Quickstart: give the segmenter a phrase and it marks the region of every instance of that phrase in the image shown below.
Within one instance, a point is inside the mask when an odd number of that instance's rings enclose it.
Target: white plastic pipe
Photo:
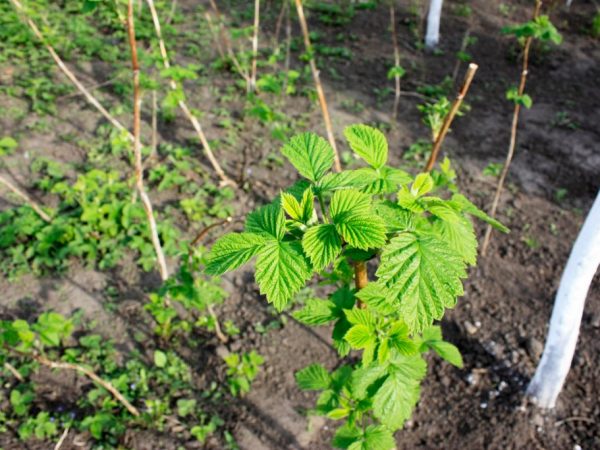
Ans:
[[[427,21],[427,27],[425,39],[425,44],[426,48],[431,49],[435,48],[439,42],[439,32],[443,2],[443,0],[431,0],[430,3],[428,16]]]
[[[576,240],[564,271],[556,297],[551,318],[549,330],[543,354],[534,376],[527,389],[527,393],[540,408],[553,408],[569,371],[575,350],[586,297],[593,278],[600,263],[600,191],[593,205]]]

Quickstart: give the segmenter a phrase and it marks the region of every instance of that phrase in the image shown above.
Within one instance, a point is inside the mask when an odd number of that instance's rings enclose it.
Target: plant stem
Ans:
[[[400,51],[397,36],[396,23],[395,8],[394,4],[395,0],[391,0],[390,7],[390,21],[392,40],[394,51],[394,61],[395,67],[400,67]],[[401,94],[401,79],[399,74],[395,74],[395,96],[392,114],[392,119],[394,122],[397,118],[399,105]]]
[[[115,118],[103,107],[100,103],[83,85],[73,73],[68,68],[63,61],[58,55],[52,46],[48,43],[35,23],[27,15],[21,3],[17,0],[10,0],[19,13],[24,17],[27,24],[36,36],[44,45],[59,68],[84,96],[90,104],[94,106],[108,121],[119,130],[123,132],[127,132],[129,139],[133,141],[133,135]]]
[[[341,166],[330,117],[324,92],[320,79],[319,71],[316,64],[311,43],[307,24],[303,9],[302,0],[295,0],[297,12],[303,35],[307,55],[309,59],[309,63],[313,77],[320,105],[325,125],[329,143],[334,151],[334,167],[337,172],[341,172]]]
[[[141,92],[139,82],[140,75],[135,34],[135,29],[133,15],[133,0],[128,0],[127,30],[128,34],[131,56],[134,92],[133,97],[134,104],[133,111],[133,133],[134,139],[133,146],[135,165],[136,186],[146,214],[149,225],[151,238],[155,251],[161,277],[164,282],[168,279],[169,275],[163,250],[160,241],[154,216],[152,205],[144,187],[143,178],[143,171],[140,136],[141,114]]]
[[[258,49],[258,39],[260,19],[260,0],[255,0],[254,17],[253,31],[252,46],[252,54],[251,73],[249,85],[249,92],[256,92],[257,65]]]
[[[358,261],[354,263],[355,275],[355,286],[357,291],[359,291],[367,286],[368,282],[368,274],[366,261]],[[358,300],[356,305],[360,308],[365,308],[364,302],[363,304],[362,301]]]
[[[25,193],[7,179],[4,176],[0,175],[0,184],[4,185],[15,194],[19,197],[29,206],[46,222],[50,223],[52,219],[44,212],[42,208]]]
[[[428,172],[431,171],[436,161],[442,144],[453,120],[461,105],[468,91],[474,76],[478,68],[478,64],[471,63],[465,75],[462,87],[459,91],[448,113],[444,119],[443,125],[435,139],[431,154],[424,171]]]
[[[515,102],[513,113],[509,146],[504,165],[499,178],[490,213],[491,218],[495,218],[504,183],[508,173],[514,154],[516,143],[518,124],[521,106],[518,102]],[[518,97],[524,94],[528,72],[529,58],[530,49],[533,38],[529,36],[525,42],[522,63],[522,68],[518,92]],[[488,224],[486,231],[481,250],[481,255],[485,256],[491,239],[492,227]],[[542,4],[542,0],[536,0],[533,16],[534,21],[538,17]]]
[[[183,99],[178,102],[180,108],[191,123],[199,138],[205,151],[205,153],[215,171],[221,180],[223,185],[230,185],[235,187],[236,185],[224,172],[215,157],[210,147],[210,145],[199,122],[189,109],[185,101]],[[150,9],[154,25],[156,35],[158,39],[161,56],[165,69],[170,69],[170,64],[166,48],[162,35],[160,23],[153,0],[146,0]],[[172,78],[169,83],[171,89],[176,90],[178,85]]]
[[[322,214],[323,219],[326,224],[330,223],[329,222],[329,219],[328,219],[324,201],[321,193],[318,193],[317,196],[318,202],[320,206]]]

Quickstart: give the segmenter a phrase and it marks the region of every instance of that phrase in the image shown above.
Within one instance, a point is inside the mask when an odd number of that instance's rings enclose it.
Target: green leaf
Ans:
[[[455,252],[442,240],[430,235],[419,235],[412,233],[404,233],[394,238],[390,242],[383,250],[380,267],[377,272],[377,276],[400,301],[400,313],[412,332],[418,332],[431,325],[434,319],[441,319],[446,307],[452,307],[456,302],[456,297],[463,294],[461,278],[466,277],[465,265],[460,255]]]
[[[372,329],[362,324],[358,324],[353,326],[345,335],[345,340],[350,344],[352,348],[357,349],[361,349],[365,348],[374,344],[376,337]]]
[[[211,250],[207,258],[206,273],[213,275],[219,275],[237,268],[246,263],[262,249],[266,241],[264,237],[258,234],[250,233],[232,233],[223,236],[216,241]]]
[[[372,363],[372,364],[364,366],[355,370],[352,375],[351,381],[352,395],[358,399],[363,399],[367,397],[369,388],[377,381],[387,375],[387,367],[384,365],[376,363]]]
[[[315,183],[320,180],[327,171],[331,169],[334,161],[334,151],[326,140],[312,133],[304,133],[294,136],[282,149],[283,154],[298,171],[301,175]]]
[[[360,168],[362,169],[350,170],[346,170],[339,173],[328,173],[320,180],[316,187],[319,192],[334,191],[340,189],[350,188],[350,187],[359,189],[376,182],[379,177],[376,171],[371,168]]]
[[[371,425],[366,428],[361,447],[356,447],[362,450],[391,450],[396,448],[395,440],[392,432],[382,426]],[[354,447],[350,446],[350,450],[354,450]]]
[[[442,237],[449,247],[461,256],[464,262],[472,266],[476,265],[477,255],[477,250],[478,244],[472,223],[466,218],[459,217],[459,220],[452,222],[451,221],[437,220],[433,223],[433,232]]]
[[[341,243],[341,239],[334,225],[330,224],[322,224],[310,228],[306,231],[302,239],[302,246],[304,251],[311,261],[316,271],[319,271],[334,261],[341,251],[342,247]]]
[[[311,271],[307,261],[302,251],[300,242],[296,241],[289,242],[267,241],[257,257],[255,278],[260,288],[261,294],[265,294],[269,303],[273,303],[276,309],[281,312],[295,293],[300,290],[311,276]]]
[[[350,425],[346,423],[337,429],[332,442],[333,446],[337,448],[346,449],[350,448],[350,446],[357,442],[360,442],[362,436],[362,432],[357,427]]]
[[[295,373],[296,381],[301,390],[321,390],[329,388],[331,382],[331,378],[327,370],[321,364],[313,364]]]
[[[494,228],[504,233],[508,233],[510,231],[507,227],[478,208],[474,204],[461,194],[454,194],[452,197],[452,201],[460,205],[461,210],[489,224]]]
[[[163,368],[166,366],[167,362],[167,355],[163,352],[159,350],[155,350],[154,355],[154,363],[156,367]]]
[[[291,194],[282,191],[281,196],[281,204],[283,209],[291,219],[298,221],[302,221],[303,213],[301,206],[297,199]]]
[[[420,173],[415,179],[412,185],[410,190],[412,194],[418,198],[428,193],[433,189],[434,185],[434,181],[429,173]]]
[[[336,191],[333,196],[330,205],[330,214],[338,232],[344,239],[349,244],[354,247],[365,250],[381,247],[386,242],[385,226],[380,218],[372,213],[371,200],[369,195],[360,192],[355,189],[345,189],[347,190]]]
[[[386,164],[388,155],[388,143],[383,133],[375,128],[366,125],[358,124],[345,128],[344,134],[351,148],[355,152],[370,165],[375,168],[380,168]]]
[[[278,240],[282,240],[285,233],[285,217],[280,204],[275,203],[264,206],[249,214],[246,219],[245,230],[248,232],[274,238]]]
[[[337,307],[334,303],[328,300],[324,300],[315,298],[307,299],[305,306],[301,309],[293,313],[293,317],[299,321],[308,325],[321,325],[337,319],[338,317],[335,311]]]
[[[388,233],[392,233],[412,230],[414,227],[414,213],[411,211],[401,207],[388,200],[384,200],[375,204],[375,210],[378,216],[381,217],[386,227]]]
[[[437,326],[432,326],[423,331],[421,348],[420,351],[423,351],[427,349],[433,349],[440,357],[456,367],[461,368],[463,367],[463,362],[461,354],[457,347],[450,343],[443,340],[442,336],[441,327]]]
[[[395,430],[402,427],[405,421],[410,418],[414,407],[418,401],[420,394],[420,382],[424,377],[426,373],[426,362],[419,356],[411,357],[397,357],[389,375],[375,394],[373,398],[373,410],[375,417],[391,430]]]
[[[386,286],[380,282],[370,282],[366,286],[356,293],[356,297],[360,299],[364,303],[371,309],[376,312],[381,314],[388,315],[394,313],[398,308],[398,300],[392,296]]]

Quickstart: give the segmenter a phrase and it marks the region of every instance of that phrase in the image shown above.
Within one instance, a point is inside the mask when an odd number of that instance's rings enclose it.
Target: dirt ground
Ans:
[[[594,280],[585,309],[580,336],[571,370],[555,410],[543,414],[524,401],[523,393],[539,360],[558,283],[573,242],[600,185],[600,88],[600,42],[585,33],[595,9],[593,2],[581,0],[566,11],[561,4],[550,12],[565,41],[550,51],[534,48],[527,89],[533,100],[533,108],[522,112],[516,155],[500,207],[500,219],[512,229],[509,235],[494,234],[488,257],[482,257],[466,283],[464,296],[442,322],[445,337],[461,349],[466,366],[459,370],[433,357],[413,419],[397,435],[398,449],[600,449],[600,276]],[[428,137],[416,106],[421,100],[410,94],[420,85],[438,83],[452,71],[466,30],[478,39],[469,51],[480,68],[468,97],[472,110],[456,120],[443,148],[458,167],[460,187],[481,207],[489,209],[496,180],[481,173],[490,162],[502,162],[508,145],[512,109],[504,94],[508,86],[516,84],[520,73],[512,39],[499,36],[501,27],[529,18],[531,2],[510,1],[507,15],[500,14],[498,1],[474,0],[471,20],[453,14],[458,2],[446,1],[441,32],[441,55],[425,54],[414,49],[414,39],[407,25],[410,15],[406,6],[397,11],[403,66],[407,68],[399,117],[388,133],[392,163],[402,164],[402,154],[415,139]],[[334,423],[320,418],[307,418],[305,411],[313,405],[316,396],[298,390],[292,373],[315,361],[331,368],[339,361],[329,343],[330,329],[309,329],[288,317],[284,325],[263,335],[255,331],[255,323],[268,324],[277,318],[258,294],[249,269],[224,277],[229,296],[218,315],[233,320],[242,331],[228,346],[233,351],[256,349],[267,360],[249,395],[220,413],[243,450],[328,449]],[[138,273],[126,262],[117,269],[103,273],[74,266],[65,277],[41,279],[25,277],[15,283],[0,281],[1,308],[19,308],[23,314],[49,308],[65,313],[81,308],[87,317],[95,317],[102,333],[124,342],[142,302],[142,280],[147,287],[158,280]],[[339,79],[323,68],[322,75],[338,139],[344,126],[356,122],[389,122],[391,99],[378,102],[373,89],[392,85],[385,77],[392,53],[387,8],[380,6],[374,11],[360,11],[347,26],[326,27],[314,19],[309,24],[334,42],[334,34],[351,31],[355,39],[344,43],[353,53],[352,61],[331,61]],[[278,169],[276,175],[260,161],[263,155],[240,156],[257,147],[252,137],[264,131],[258,127],[241,142],[245,150],[220,156],[231,174],[247,171],[250,190],[240,193],[236,203],[239,214],[250,210],[293,180],[290,166]],[[64,129],[93,130],[97,117],[82,102],[71,99],[64,106],[76,104],[85,111],[59,107],[58,130],[31,135],[21,146],[34,152],[49,152],[57,159],[72,160],[77,151],[66,146],[54,147],[55,134]],[[290,97],[282,109],[293,115],[311,111],[310,128],[323,134],[317,109],[304,98]],[[117,278],[122,293],[115,316],[103,308],[100,292]],[[136,449],[175,449],[169,439],[144,436],[132,436],[129,445]],[[198,377],[210,379],[211,363],[217,364],[218,345],[210,341]],[[182,118],[173,129],[161,130],[163,137],[177,140],[192,133]],[[210,139],[221,136],[214,117],[209,114],[204,121]],[[204,89],[193,99],[208,110],[211,100]],[[359,113],[344,106],[356,99],[366,106]],[[4,448],[21,448],[19,443],[0,438]],[[268,137],[260,141],[276,152],[277,143]],[[555,194],[558,189],[567,189],[566,197],[559,201]],[[3,127],[24,127],[3,119]],[[181,7],[192,8],[195,2],[187,1]],[[460,67],[457,83],[466,67]],[[207,448],[218,448],[217,444],[209,442]]]

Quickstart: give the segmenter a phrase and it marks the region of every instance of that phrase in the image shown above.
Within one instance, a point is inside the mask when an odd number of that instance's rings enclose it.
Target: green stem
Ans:
[[[317,196],[318,201],[321,209],[324,222],[327,224],[329,223],[329,219],[328,219],[323,198],[321,193],[318,193]]]

